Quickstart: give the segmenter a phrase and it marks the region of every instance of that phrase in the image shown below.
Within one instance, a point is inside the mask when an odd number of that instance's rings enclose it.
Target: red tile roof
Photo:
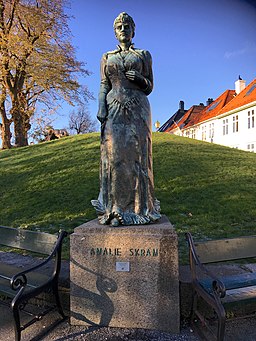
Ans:
[[[197,116],[197,121],[194,123],[200,123],[207,120],[211,119],[219,115],[220,110],[223,108],[234,98],[235,94],[235,90],[227,90],[223,93],[204,110],[198,118]]]
[[[256,79],[254,79],[249,85],[245,87],[246,88],[233,98],[233,100],[228,103],[219,113],[219,115],[230,111],[234,109],[239,108],[243,106],[252,102],[256,101]]]
[[[235,94],[235,90],[227,90],[223,93],[215,100],[209,105],[202,110],[198,115],[194,115],[184,128],[187,128],[213,118],[219,115],[220,110],[221,110],[234,98]]]
[[[179,122],[179,121],[187,111],[188,110],[181,110],[179,109],[176,113],[167,120],[158,130],[160,132],[168,132],[170,131],[177,126],[176,123]]]
[[[205,121],[209,120],[234,109],[239,108],[245,105],[256,101],[256,79],[254,79],[245,89],[238,94],[236,94],[235,90],[227,90],[220,95],[219,97],[206,107],[202,105],[193,105],[178,122],[174,122],[165,132],[171,132],[177,129],[185,129],[201,123]]]
[[[178,122],[177,122],[167,129],[166,132],[170,132],[178,128],[182,129],[186,128],[186,124],[187,126],[190,122],[191,121],[195,120],[193,119],[206,107],[203,105],[193,105]]]

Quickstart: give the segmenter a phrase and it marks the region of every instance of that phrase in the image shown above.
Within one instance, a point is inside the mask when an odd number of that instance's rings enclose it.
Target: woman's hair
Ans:
[[[118,16],[114,21],[114,26],[113,24],[114,30],[117,25],[117,24],[122,23],[129,23],[131,25],[133,32],[133,36],[135,32],[135,24],[131,16],[130,16],[125,12],[123,12],[118,15]]]

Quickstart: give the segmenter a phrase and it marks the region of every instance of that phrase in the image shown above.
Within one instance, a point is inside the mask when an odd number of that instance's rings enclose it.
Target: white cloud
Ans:
[[[244,47],[244,48],[239,49],[231,51],[226,51],[224,54],[224,58],[227,59],[233,58],[244,54],[256,52],[256,44],[251,42],[247,42]]]

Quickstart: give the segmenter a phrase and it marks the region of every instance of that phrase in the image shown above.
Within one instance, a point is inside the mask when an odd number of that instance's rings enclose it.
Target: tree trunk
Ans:
[[[26,132],[25,132],[22,120],[20,117],[15,117],[14,119],[14,123],[15,141],[15,145],[16,147],[20,147],[27,146],[28,145],[28,141]]]
[[[0,125],[1,134],[2,144],[2,149],[9,149],[12,147],[11,142],[11,134],[10,127],[11,123],[9,119],[7,118],[5,109],[4,102],[0,103],[0,115],[2,122]]]
[[[20,112],[16,110],[12,110],[12,114],[14,125],[15,142],[15,146],[18,147],[28,146],[27,132],[25,128],[25,126],[23,116]]]

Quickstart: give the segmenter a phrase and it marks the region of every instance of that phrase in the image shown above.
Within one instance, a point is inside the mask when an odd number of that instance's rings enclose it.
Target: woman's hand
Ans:
[[[125,76],[131,81],[137,83],[141,89],[146,89],[148,85],[148,84],[147,80],[137,71],[135,70],[132,70],[125,72]]]
[[[104,107],[103,107],[99,109],[97,115],[97,119],[102,123],[104,123],[106,121],[107,115],[107,109]]]
[[[144,78],[138,71],[134,70],[129,70],[131,71],[127,71],[125,74],[128,79],[135,82],[143,82],[144,80]]]

